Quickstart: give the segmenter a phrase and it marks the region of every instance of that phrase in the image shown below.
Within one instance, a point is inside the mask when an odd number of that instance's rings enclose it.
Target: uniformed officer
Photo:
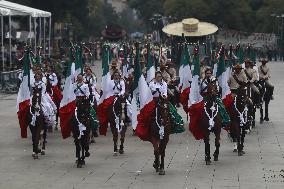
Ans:
[[[255,84],[257,81],[257,73],[253,68],[252,70],[253,64],[253,63],[250,59],[246,59],[245,62],[245,67],[244,72],[248,80],[248,81],[250,84],[251,89],[258,94],[260,94],[259,90],[255,85]]]
[[[259,67],[259,80],[265,81],[266,85],[268,86],[271,91],[271,99],[273,99],[273,97],[274,85],[271,83],[270,78],[271,78],[269,66],[268,68],[267,64],[268,60],[263,58],[263,59],[260,60],[261,64],[262,63]]]
[[[234,70],[229,78],[228,83],[229,86],[232,93],[232,94],[236,94],[237,90],[239,87],[244,85],[248,82],[247,78],[245,74],[242,70],[242,66],[240,64],[236,64],[234,67]]]

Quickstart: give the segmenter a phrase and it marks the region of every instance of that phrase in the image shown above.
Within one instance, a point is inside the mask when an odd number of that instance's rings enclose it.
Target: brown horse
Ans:
[[[233,142],[237,143],[237,150],[235,149],[233,151],[238,151],[238,155],[241,156],[245,153],[243,150],[244,146],[244,142],[245,134],[246,134],[245,130],[247,126],[248,112],[248,106],[250,102],[250,100],[247,95],[247,87],[243,86],[237,89],[236,92],[233,106],[229,113],[231,119],[230,134],[233,139]]]
[[[211,164],[210,143],[210,133],[214,131],[215,137],[215,147],[216,147],[215,151],[213,155],[214,157],[214,161],[218,161],[219,152],[220,144],[220,136],[222,125],[222,119],[220,114],[218,110],[217,98],[218,96],[218,87],[215,79],[207,84],[207,93],[205,98],[204,96],[204,113],[201,118],[199,123],[201,127],[202,131],[204,135],[205,153],[205,159],[206,165],[210,165]]]
[[[83,97],[81,98],[77,97],[76,102],[76,106],[75,115],[72,117],[71,122],[72,123],[71,128],[74,139],[74,142],[76,146],[76,158],[77,168],[82,168],[83,165],[85,165],[85,157],[89,157],[90,156],[89,149],[89,137],[91,128],[90,107],[90,102],[88,98]]]
[[[164,97],[159,97],[156,101],[156,105],[155,112],[153,112],[153,118],[152,123],[150,127],[150,141],[152,144],[154,148],[154,152],[155,158],[153,166],[155,168],[156,172],[159,172],[159,175],[165,175],[164,165],[165,151],[167,144],[169,140],[169,136],[171,132],[171,124],[170,115],[169,104],[168,100],[163,98]]]
[[[47,132],[47,128],[44,121],[44,117],[42,109],[41,101],[42,97],[42,89],[37,87],[33,87],[32,101],[30,109],[30,113],[27,119],[30,121],[29,127],[32,135],[33,150],[33,154],[32,155],[34,159],[38,159],[38,153],[41,153],[41,155],[45,155],[45,148]],[[43,149],[39,149],[39,144],[41,143]],[[43,141],[41,142],[41,137],[43,137]],[[40,132],[44,131],[43,132],[43,133]]]
[[[120,144],[119,153],[122,154],[124,153],[124,147],[125,135],[127,128],[126,121],[127,123],[127,112],[126,101],[125,97],[119,96],[117,96],[114,100],[113,104],[108,108],[107,113],[109,120],[110,125],[113,136],[114,148],[114,156],[117,156],[118,149],[117,148],[118,135],[120,132],[120,139],[121,143]]]

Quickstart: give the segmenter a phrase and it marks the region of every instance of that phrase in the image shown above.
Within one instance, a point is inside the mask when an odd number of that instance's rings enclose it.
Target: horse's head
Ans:
[[[216,98],[219,92],[218,91],[217,79],[215,78],[213,79],[209,79],[208,85],[207,88],[208,96],[212,98]]]
[[[31,108],[32,106],[32,110],[33,112],[41,110],[40,109],[41,100],[42,94],[42,88],[37,87],[33,87],[32,101]]]
[[[248,93],[247,86],[243,85],[239,87],[236,92],[236,97],[237,101],[241,104],[239,105],[245,105],[251,102],[250,101],[250,100],[247,93]]]
[[[162,120],[168,120],[169,107],[169,103],[167,99],[161,96],[160,96],[157,102],[157,111],[161,116]]]
[[[85,115],[89,115],[90,111],[90,100],[87,98],[81,97],[83,98],[77,98],[76,101],[76,106],[78,110],[79,114],[83,115],[81,116]]]

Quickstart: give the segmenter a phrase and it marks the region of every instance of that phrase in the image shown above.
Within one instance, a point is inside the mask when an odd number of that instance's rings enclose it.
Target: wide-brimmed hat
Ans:
[[[117,25],[111,25],[107,26],[104,30],[103,29],[101,33],[103,37],[110,39],[118,39],[124,37],[126,35],[126,31],[121,27]]]
[[[215,33],[218,29],[219,28],[215,25],[210,23],[205,22],[201,22],[197,19],[193,18],[186,18],[188,19],[184,19],[180,22],[175,23],[171,24],[168,25],[163,28],[162,31],[170,35],[178,36],[182,36],[183,33],[185,35],[183,36],[196,37],[197,37],[209,35]]]
[[[234,69],[243,69],[242,65],[240,64],[236,64],[234,67]]]
[[[253,61],[249,59],[245,59],[244,63],[254,64],[253,63]]]
[[[260,62],[264,63],[263,62],[267,63],[269,61],[265,58],[262,58],[258,61]]]

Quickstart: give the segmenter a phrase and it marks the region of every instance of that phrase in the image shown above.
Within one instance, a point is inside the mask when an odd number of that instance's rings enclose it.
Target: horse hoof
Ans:
[[[165,170],[164,169],[160,169],[159,174],[160,175],[165,175]]]
[[[85,165],[85,160],[82,160],[81,165]]]
[[[260,123],[261,125],[264,121],[264,119],[260,119]]]
[[[120,149],[119,152],[120,154],[124,154],[124,150],[122,149]]]
[[[78,163],[77,166],[77,168],[82,168],[82,164]]]
[[[155,167],[156,172],[157,172],[161,171],[159,170],[159,166],[155,164],[153,164],[154,169]]]
[[[206,165],[210,165],[211,163],[210,159],[209,161],[208,159],[206,162]]]
[[[214,161],[218,161],[218,156],[214,156]]]
[[[90,157],[90,152],[86,151],[88,152],[85,152],[85,157]]]
[[[117,156],[118,155],[117,152],[114,152],[113,156]]]
[[[36,154],[31,155],[33,156],[33,159],[38,159],[38,155]]]
[[[238,152],[238,156],[242,156],[244,154],[241,152],[242,151]]]
[[[43,149],[41,152],[41,155],[45,155],[45,151]]]
[[[267,117],[264,118],[265,121],[269,121],[269,118]]]
[[[233,152],[237,152],[237,149],[233,149]]]

